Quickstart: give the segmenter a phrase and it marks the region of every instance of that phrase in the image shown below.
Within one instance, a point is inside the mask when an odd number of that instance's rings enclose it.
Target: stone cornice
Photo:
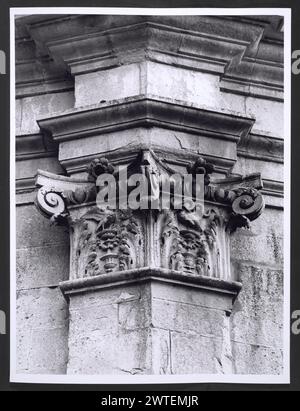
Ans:
[[[237,150],[238,156],[255,159],[283,164],[284,160],[284,140],[279,138],[271,137],[272,136],[250,133],[238,142]]]
[[[228,20],[236,22],[243,22],[257,26],[261,26],[264,29],[263,34],[263,40],[282,44],[284,35],[283,31],[284,23],[284,17],[280,16],[272,15],[246,15],[242,16],[222,16],[222,18]]]
[[[236,76],[232,76],[228,75],[222,77],[220,81],[220,90],[226,92],[242,95],[255,97],[270,100],[282,102],[284,101],[284,92],[282,84],[283,82],[282,78],[283,68],[278,67],[271,71],[274,71],[276,77],[278,73],[279,80],[270,85],[261,84],[259,80],[254,79],[255,75],[253,73],[253,77],[251,80],[241,74],[237,73]],[[264,74],[261,74],[262,77]],[[267,72],[265,75],[267,76]]]
[[[230,62],[226,69],[221,81],[220,86],[221,90],[238,94],[249,95],[260,98],[275,100],[283,102],[284,98],[283,86],[284,80],[284,62],[283,31],[280,30],[283,23],[283,18],[278,16],[263,16],[256,18],[241,18],[244,21],[253,21],[257,24],[261,23],[264,29],[260,38],[249,46],[247,48],[242,56],[235,56]],[[236,18],[226,17],[235,21]]]
[[[69,298],[71,295],[83,293],[89,291],[93,291],[113,286],[120,286],[127,284],[142,283],[152,281],[157,281],[177,285],[181,285],[210,291],[227,295],[234,300],[237,296],[242,288],[242,284],[240,282],[230,281],[225,281],[220,279],[202,276],[197,276],[186,273],[179,273],[175,271],[164,269],[147,267],[143,268],[104,274],[94,277],[72,280],[61,282],[59,285],[64,295]]]
[[[68,72],[60,65],[55,62],[51,56],[39,52],[37,47],[33,40],[29,37],[16,38],[16,98],[22,98],[31,96],[56,92],[60,92],[74,89],[74,81]]]
[[[58,155],[58,147],[56,143],[46,135],[40,134],[27,134],[23,135],[16,135],[16,161],[36,158],[51,157]]]
[[[150,60],[194,70],[199,70],[218,73],[223,76],[221,90],[283,101],[283,34],[280,30],[282,18],[274,16],[244,18],[243,16],[232,18],[228,17],[198,16],[50,16],[41,16],[38,20],[28,17],[23,20],[27,25],[28,32],[40,51],[51,56],[74,75],[94,71],[145,60]],[[17,23],[22,26],[22,18]],[[55,32],[51,29],[55,26]]]
[[[54,140],[60,142],[101,134],[134,127],[147,127],[156,126],[215,138],[237,142],[250,132],[255,120],[229,111],[214,111],[206,107],[202,107],[175,100],[168,99],[150,95],[141,95],[133,97],[117,100],[93,106],[71,110],[42,119],[37,121],[41,129],[51,134]]]
[[[68,80],[59,77],[57,78],[46,79],[45,77],[39,77],[39,76],[29,80],[21,82],[16,85],[16,99],[18,99],[35,96],[56,93],[60,93],[74,90],[74,85],[73,80]],[[30,65],[36,64],[36,62],[32,63],[26,61],[27,68],[24,69],[31,71]]]
[[[262,194],[271,196],[275,197],[284,198],[284,183],[280,181],[279,181],[264,179],[263,182],[263,187]]]
[[[163,56],[168,56],[170,63],[174,63],[187,68],[200,69],[216,72],[223,73],[231,55],[244,52],[247,42],[237,39],[227,39],[221,36],[189,31],[182,32],[182,30],[164,24],[160,24],[150,21],[144,22],[116,28],[87,35],[81,35],[66,39],[53,40],[46,43],[50,53],[63,61],[74,75],[118,66],[124,64],[143,61],[149,59],[164,63],[167,62]],[[199,57],[200,44],[202,52]],[[76,43],[76,51],[73,49]]]
[[[21,194],[34,191],[36,187],[35,183],[35,179],[34,177],[32,178],[27,178],[17,179],[16,182],[16,192],[17,194]]]
[[[255,18],[251,19],[246,19],[242,16],[236,16],[234,19],[226,16],[176,16],[169,15],[163,16],[144,15],[146,16],[129,15],[33,15],[24,17],[17,21],[18,34],[21,38],[24,34],[24,30],[21,34],[22,29],[26,26],[25,34],[30,33],[35,40],[40,40],[45,44],[51,40],[57,40],[71,37],[75,37],[81,34],[92,35],[98,33],[106,33],[112,30],[122,27],[129,27],[136,24],[151,23],[173,28],[183,33],[200,33],[208,36],[229,39],[237,38],[239,42],[250,43],[263,34],[272,24],[273,16],[267,16],[264,22]],[[55,26],[56,31],[48,29]],[[228,25],[228,19],[232,20]]]

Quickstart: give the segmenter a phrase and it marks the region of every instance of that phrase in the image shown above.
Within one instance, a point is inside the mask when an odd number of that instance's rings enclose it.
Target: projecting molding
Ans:
[[[22,160],[55,156],[58,154],[58,149],[57,145],[49,136],[41,134],[24,134],[16,136],[16,160]]]
[[[135,127],[149,127],[154,126],[196,134],[236,142],[249,133],[255,121],[253,118],[242,116],[240,114],[228,111],[214,111],[208,108],[156,96],[148,95],[141,95],[103,103],[83,108],[75,109],[55,114],[50,117],[37,120],[41,129],[51,134],[55,141],[62,142]]]
[[[95,154],[113,156],[120,150],[126,149],[133,151],[135,147],[144,145],[165,149],[166,153],[173,153],[177,159],[193,154],[199,153],[207,158],[212,158],[213,163],[228,171],[234,164],[237,158],[237,142],[246,139],[256,120],[230,111],[214,111],[209,108],[175,100],[149,95],[140,95],[133,97],[111,101],[87,107],[78,108],[55,114],[50,117],[38,120],[41,132],[52,137],[55,142],[59,143],[59,161],[66,169],[69,174],[82,172]]]
[[[221,74],[220,88],[225,91],[273,99],[283,101],[283,32],[281,31],[282,19],[275,16],[223,18],[208,16],[147,16],[100,16],[40,16],[40,19],[20,19],[19,25],[26,24],[27,30],[40,53],[50,57],[73,75],[112,68],[127,64],[149,60],[169,65]]]

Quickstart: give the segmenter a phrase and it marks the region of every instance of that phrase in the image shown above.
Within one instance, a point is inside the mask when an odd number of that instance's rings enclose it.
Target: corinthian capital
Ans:
[[[39,188],[36,200],[37,208],[47,217],[59,224],[68,224],[73,227],[70,232],[71,240],[71,258],[70,277],[71,281],[93,277],[99,277],[120,272],[144,269],[148,267],[181,276],[186,279],[209,278],[215,281],[231,281],[230,263],[230,236],[239,227],[249,227],[251,222],[261,214],[264,206],[263,198],[260,192],[262,185],[259,174],[245,177],[236,176],[219,180],[213,179],[214,166],[201,157],[197,158],[194,164],[187,164],[187,171],[191,176],[193,197],[198,174],[203,176],[204,203],[200,206],[197,202],[194,209],[182,208],[178,210],[170,200],[170,209],[160,208],[151,209],[151,201],[153,193],[153,181],[156,181],[156,195],[162,195],[163,183],[176,172],[168,166],[151,150],[142,150],[128,167],[128,178],[139,172],[149,184],[148,198],[146,204],[150,205],[149,209],[140,210],[132,209],[120,209],[117,201],[115,209],[102,203],[97,205],[97,195],[101,189],[97,184],[98,177],[109,173],[116,179],[116,188],[121,174],[106,158],[94,159],[87,168],[87,177],[80,179],[65,177],[39,171],[36,183]],[[128,194],[133,189],[128,184]],[[182,181],[187,173],[181,173]]]

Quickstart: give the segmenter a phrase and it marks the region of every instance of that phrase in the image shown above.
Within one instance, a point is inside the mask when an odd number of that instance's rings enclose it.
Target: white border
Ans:
[[[27,383],[64,384],[140,384],[149,383],[153,384],[176,383],[226,383],[249,384],[290,384],[290,378],[290,198],[291,170],[290,166],[291,144],[291,70],[290,66],[291,46],[291,9],[286,8],[173,8],[126,8],[64,7],[60,8],[52,7],[43,7],[41,8],[10,8],[10,74],[11,78],[10,89],[10,125],[11,129],[10,140],[10,256],[10,308],[11,314],[10,329],[10,382]],[[32,14],[97,14],[130,15],[279,15],[285,17],[284,28],[285,34],[284,67],[285,85],[284,124],[285,135],[284,144],[284,179],[285,185],[284,208],[284,372],[281,376],[267,375],[213,375],[209,374],[177,375],[154,375],[132,376],[102,375],[72,375],[18,374],[16,368],[16,254],[15,167],[15,49],[14,45],[15,31],[14,19],[15,15],[29,15]]]

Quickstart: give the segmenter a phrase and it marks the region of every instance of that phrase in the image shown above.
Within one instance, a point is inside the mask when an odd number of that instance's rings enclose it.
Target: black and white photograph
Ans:
[[[290,182],[291,9],[123,9],[75,8],[13,8],[10,15],[11,33],[10,69],[11,81],[11,255],[11,325],[10,329],[11,359],[10,382],[75,383],[103,384],[112,383],[261,383],[288,384],[290,380]]]

